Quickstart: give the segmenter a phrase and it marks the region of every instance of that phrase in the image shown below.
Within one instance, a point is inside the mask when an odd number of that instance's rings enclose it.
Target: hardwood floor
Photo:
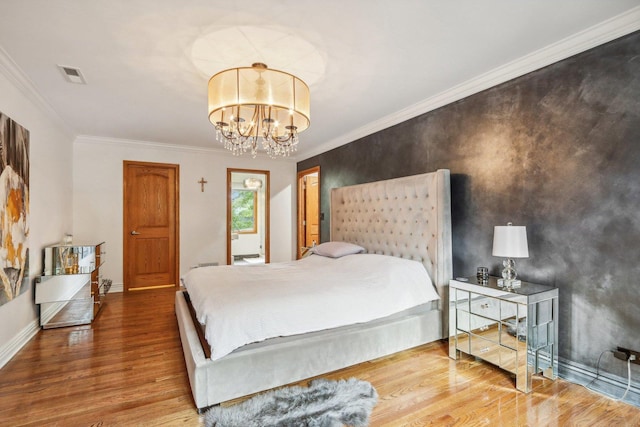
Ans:
[[[125,294],[110,294],[102,311],[92,325],[40,331],[0,372],[0,426],[176,426],[200,426],[203,422],[194,407],[186,374],[175,316],[173,311],[174,293],[171,289]],[[617,402],[565,381],[539,380],[540,385],[528,396],[516,391],[511,376],[492,366],[468,357],[456,363],[447,357],[445,343],[438,342],[325,375],[334,379],[354,377],[369,381],[377,388],[380,398],[371,418],[371,426],[485,426],[640,426],[640,408]]]

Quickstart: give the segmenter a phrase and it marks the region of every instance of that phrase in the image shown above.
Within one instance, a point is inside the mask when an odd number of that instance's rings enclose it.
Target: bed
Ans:
[[[417,261],[423,265],[433,285],[425,284],[436,289],[439,299],[430,301],[364,322],[271,338],[233,348],[220,354],[209,354],[207,343],[201,340],[202,326],[185,290],[176,292],[176,313],[186,365],[195,405],[200,410],[225,401],[319,375],[447,337],[447,287],[452,275],[450,197],[449,170],[439,170],[435,172],[347,187],[331,189],[331,241],[346,242],[362,247],[367,255],[382,255]],[[203,270],[197,273],[204,276],[209,273]],[[252,269],[257,267],[234,267]],[[205,267],[211,269],[226,267]]]

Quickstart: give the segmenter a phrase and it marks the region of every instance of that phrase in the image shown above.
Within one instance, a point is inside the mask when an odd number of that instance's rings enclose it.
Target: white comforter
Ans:
[[[298,261],[250,266],[226,266],[197,268],[188,272],[182,280],[189,293],[199,321],[206,325],[205,336],[212,349],[211,359],[216,360],[244,345],[270,338],[304,333],[374,320],[439,298],[423,265],[418,262],[388,256],[369,254],[356,254],[336,259],[313,255]]]

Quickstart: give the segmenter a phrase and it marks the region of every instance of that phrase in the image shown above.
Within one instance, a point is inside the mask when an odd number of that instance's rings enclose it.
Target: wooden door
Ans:
[[[309,247],[319,243],[319,188],[317,175],[305,176],[305,245]]]
[[[320,243],[320,194],[319,190],[320,174],[320,167],[317,166],[297,173],[297,193],[298,197],[297,204],[297,259],[301,258],[314,241],[318,244]]]
[[[179,166],[171,164],[148,163],[124,161],[124,216],[123,221],[124,289],[128,291],[178,286],[179,258],[178,246],[179,242]]]

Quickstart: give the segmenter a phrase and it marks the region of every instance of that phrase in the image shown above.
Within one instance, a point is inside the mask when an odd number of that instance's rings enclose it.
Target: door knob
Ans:
[[[133,235],[140,235],[140,233],[134,230],[133,232],[132,230],[130,234]]]

